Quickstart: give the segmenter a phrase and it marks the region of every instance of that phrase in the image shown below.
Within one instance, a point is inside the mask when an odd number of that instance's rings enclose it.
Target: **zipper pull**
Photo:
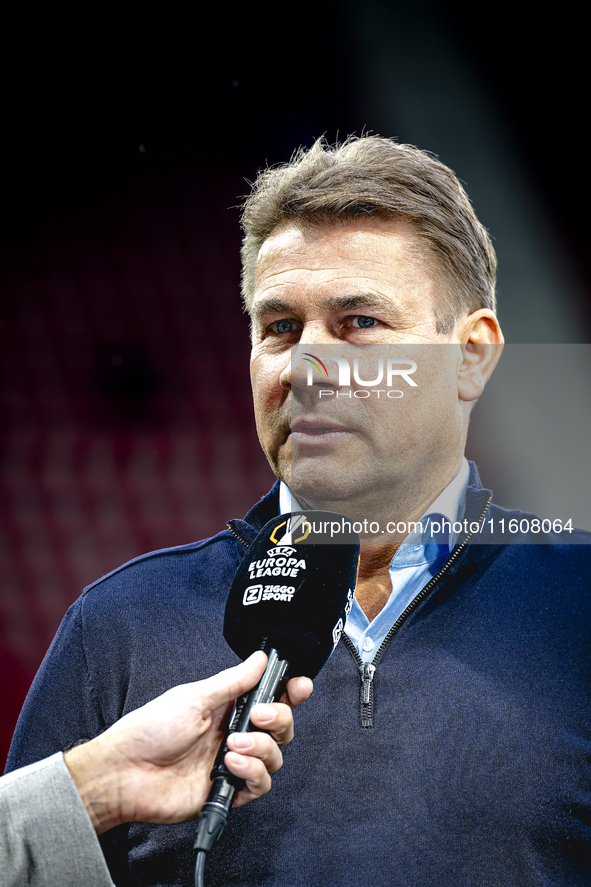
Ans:
[[[362,727],[373,727],[373,679],[375,674],[376,666],[368,662],[360,664],[359,668],[361,680],[360,697],[360,709],[361,723]]]

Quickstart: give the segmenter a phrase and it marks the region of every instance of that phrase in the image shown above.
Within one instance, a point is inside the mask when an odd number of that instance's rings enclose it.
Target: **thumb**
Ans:
[[[263,675],[267,662],[267,655],[261,651],[257,651],[247,658],[243,663],[223,671],[209,678],[194,684],[196,694],[201,704],[205,703],[209,709],[213,710],[226,703],[234,700],[255,686]]]

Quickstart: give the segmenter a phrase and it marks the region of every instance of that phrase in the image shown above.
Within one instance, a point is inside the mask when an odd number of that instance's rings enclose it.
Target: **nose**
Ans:
[[[341,361],[329,354],[334,348],[334,343],[309,342],[301,343],[291,348],[290,358],[280,376],[280,385],[287,390],[297,389],[302,392],[309,391],[313,388],[320,387],[338,389],[340,386],[339,365]]]
[[[280,374],[279,380],[282,388],[288,391],[290,391],[292,387],[292,367],[291,352],[289,358],[289,359]]]

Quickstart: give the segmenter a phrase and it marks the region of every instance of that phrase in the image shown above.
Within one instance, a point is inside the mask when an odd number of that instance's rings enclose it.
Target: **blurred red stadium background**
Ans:
[[[29,684],[68,606],[86,585],[123,562],[146,551],[200,539],[219,531],[231,516],[242,516],[274,480],[257,443],[248,379],[248,323],[239,306],[238,213],[226,209],[237,197],[227,195],[222,174],[211,177],[208,188],[187,170],[175,165],[173,171],[134,177],[81,213],[72,208],[37,219],[37,230],[24,248],[13,250],[3,295],[0,349],[2,443],[0,453],[0,512],[3,532],[0,553],[0,664],[2,704],[0,756],[7,754],[12,729]]]

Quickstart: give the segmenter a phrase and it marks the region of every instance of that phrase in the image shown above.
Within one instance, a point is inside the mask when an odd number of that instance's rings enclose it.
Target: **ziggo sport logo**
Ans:
[[[248,567],[249,579],[273,577],[298,578],[299,570],[306,570],[306,559],[297,556],[297,549],[288,545],[277,545],[266,551],[267,557],[251,562]],[[243,599],[243,606],[255,605],[262,600],[291,601],[296,590],[295,586],[291,585],[269,584],[255,584],[247,587],[244,592]],[[296,526],[305,527],[305,533],[295,541],[301,541],[308,537],[311,527],[304,514],[303,519],[289,520],[289,531],[294,530]],[[288,521],[284,520],[274,528],[270,541],[277,542],[276,533],[283,527],[288,525]]]
[[[346,358],[332,355],[324,355],[318,356],[305,352],[302,357],[309,365],[307,369],[307,386],[315,385],[313,374],[315,368],[323,376],[328,378],[328,371],[323,361],[329,359],[336,362],[338,370],[338,388],[324,389],[319,389],[319,398],[333,396],[344,397],[368,398],[373,394],[379,397],[383,394],[392,399],[398,399],[404,396],[403,390],[392,388],[394,377],[401,377],[410,387],[418,387],[416,382],[410,377],[417,369],[416,361],[408,359],[400,359],[388,358],[385,363],[383,358],[378,358],[377,375],[373,380],[360,379],[359,358],[354,358],[353,363],[353,379],[356,384],[365,387],[357,389],[351,389],[351,370],[350,363]],[[386,388],[378,389],[378,385],[382,384],[385,375],[386,381]]]

